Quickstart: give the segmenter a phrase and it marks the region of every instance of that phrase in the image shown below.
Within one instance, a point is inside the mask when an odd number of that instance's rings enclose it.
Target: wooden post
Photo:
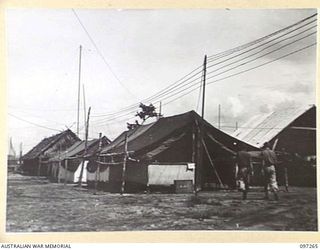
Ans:
[[[23,148],[22,150],[22,145],[23,145],[21,141],[20,145],[20,149],[19,160],[19,166],[23,165],[22,164],[22,159],[23,151],[22,153]]]
[[[87,148],[88,136],[89,122],[91,107],[89,107],[88,113],[86,126],[85,139],[85,150],[83,155],[83,159],[82,163],[81,168],[79,179],[79,185],[77,185],[81,187],[82,183],[82,179],[84,168],[85,156],[87,152]]]
[[[196,144],[197,146],[196,138],[196,131],[195,124],[193,124],[192,129],[192,152],[191,159],[192,163],[196,164]],[[196,194],[196,167],[194,170],[194,184],[193,182],[194,187],[194,191]]]
[[[81,74],[81,57],[82,47],[80,44],[79,53],[79,64],[78,81],[78,98],[77,115],[77,134],[79,137],[79,120],[80,104],[80,90]]]
[[[86,106],[85,91],[85,87],[83,83],[83,99],[84,113],[84,125],[86,128]]]
[[[58,173],[58,183],[62,182],[61,181],[60,177],[61,167],[61,160],[59,159]]]
[[[125,137],[125,141],[124,156],[123,162],[122,175],[121,192],[121,196],[124,192],[125,186],[125,177],[126,167],[127,155],[128,139],[128,135],[126,131]]]
[[[64,184],[65,186],[67,182],[67,178],[68,164],[68,160],[66,157],[65,162],[65,173],[64,180]]]
[[[39,156],[38,165],[38,174],[37,172],[38,177],[40,177],[41,171],[41,156]]]
[[[193,123],[192,130],[192,154],[191,159],[192,163],[196,163],[196,129],[194,124]]]
[[[219,175],[215,167],[212,159],[210,155],[207,147],[204,140],[202,138],[202,143],[207,155],[211,165],[213,168],[216,176],[218,180],[220,185],[223,186],[223,184]]]
[[[98,155],[98,159],[97,168],[95,176],[95,183],[94,188],[95,186],[94,193],[95,195],[97,191],[98,179],[99,178],[100,180],[100,151],[102,147],[102,133],[99,133],[99,140]]]
[[[221,106],[219,103],[218,108],[218,128],[220,131],[221,127]]]
[[[202,95],[203,93],[202,100],[202,116],[200,116],[204,119],[205,102],[205,95],[206,79],[206,75],[207,59],[207,55],[205,55],[203,66],[203,91]]]
[[[275,150],[276,147],[279,139],[277,137],[275,141],[274,142],[274,143],[272,147],[272,150]]]
[[[198,189],[201,189],[202,175],[201,176],[202,168],[202,163],[203,165],[202,156],[203,154],[202,143],[201,143],[203,135],[202,134],[202,130],[199,125],[197,120],[194,121],[196,121],[197,129],[197,140],[196,147],[197,145],[196,160],[195,179],[195,192],[197,196]]]

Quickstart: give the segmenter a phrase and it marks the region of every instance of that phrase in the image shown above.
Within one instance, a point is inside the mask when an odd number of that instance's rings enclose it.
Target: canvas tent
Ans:
[[[144,189],[150,180],[155,178],[147,175],[151,172],[149,166],[158,165],[159,172],[153,168],[153,175],[161,175],[163,165],[168,169],[171,167],[178,169],[178,166],[184,166],[184,170],[188,164],[196,163],[195,174],[195,181],[198,188],[203,188],[211,184],[221,182],[225,185],[233,185],[234,181],[234,168],[235,144],[241,142],[214,127],[203,119],[195,111],[191,111],[186,113],[169,117],[161,118],[157,122],[139,126],[131,130],[124,132],[120,135],[111,143],[102,149],[98,162],[93,161],[89,162],[88,169],[89,173],[95,173],[99,167],[99,174],[104,173],[106,180],[103,188],[112,191],[119,191],[122,183],[125,141],[127,137],[127,149],[126,166],[124,175],[125,183],[125,187],[127,192]],[[166,173],[175,175],[178,171],[167,170]],[[256,150],[255,147],[248,145],[248,149]],[[200,148],[202,148],[202,154]]]
[[[87,151],[85,155],[85,141],[79,141],[75,142],[72,146],[66,149],[65,151],[56,153],[54,157],[50,158],[48,161],[49,166],[48,169],[48,175],[54,180],[60,182],[60,181],[73,182],[77,182],[79,181],[81,169],[83,163],[83,171],[82,180],[84,183],[87,179],[86,174],[86,169],[88,162],[87,158],[93,155],[98,149],[100,140],[98,139],[93,139],[87,141]],[[101,139],[101,146],[105,146],[109,144],[110,140],[106,137],[104,135]]]
[[[22,171],[27,174],[34,175],[47,175],[47,167],[48,167],[47,163],[48,159],[57,153],[57,152],[65,150],[76,142],[81,140],[69,129],[62,132],[47,138],[45,138],[27,153],[22,157],[23,164],[22,165]]]
[[[316,180],[316,106],[312,105],[305,106],[293,107],[286,108],[262,115],[255,116],[242,125],[231,135],[236,138],[256,147],[262,147],[265,142],[269,142],[280,155],[280,151],[284,150],[290,155],[292,160],[288,163],[289,167],[289,181],[293,185],[302,185],[315,186]],[[278,172],[280,180],[281,172],[281,168]]]

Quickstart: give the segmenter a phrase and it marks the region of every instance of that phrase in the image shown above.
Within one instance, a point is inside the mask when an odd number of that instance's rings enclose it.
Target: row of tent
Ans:
[[[227,187],[233,187],[235,183],[234,165],[238,145],[243,144],[253,153],[259,151],[260,147],[253,138],[253,133],[260,137],[262,133],[263,140],[271,142],[279,147],[285,146],[290,152],[295,153],[301,147],[300,153],[304,156],[315,155],[315,130],[291,129],[293,127],[305,128],[315,126],[315,109],[315,105],[297,112],[292,112],[292,119],[286,119],[277,113],[267,117],[264,126],[277,126],[276,121],[280,119],[282,128],[275,133],[276,129],[266,131],[261,128],[250,132],[237,131],[232,135],[227,134],[216,128],[206,121],[193,111],[169,117],[163,117],[152,123],[138,126],[122,133],[112,142],[106,136],[85,142],[80,140],[70,129],[43,140],[26,154],[22,158],[23,162],[22,169],[26,174],[47,176],[57,182],[78,182],[81,174],[82,180],[90,186],[95,184],[107,191],[118,192],[123,191],[127,192],[143,190],[151,186],[168,186],[173,185],[175,181],[184,181],[191,180],[197,190],[216,185]],[[292,144],[293,135],[298,141]],[[288,110],[284,113],[288,116]],[[294,147],[295,143],[298,148]]]

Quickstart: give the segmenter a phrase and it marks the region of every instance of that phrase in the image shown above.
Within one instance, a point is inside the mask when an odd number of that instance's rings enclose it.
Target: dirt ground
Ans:
[[[8,179],[7,202],[7,221],[6,228],[7,232],[65,232],[88,231],[115,231],[138,230],[267,230],[298,231],[317,231],[317,211],[316,188],[304,188],[292,187],[289,193],[279,191],[280,200],[274,202],[273,198],[268,201],[263,200],[263,190],[259,187],[252,188],[247,200],[241,201],[241,193],[234,191],[222,191],[200,192],[196,198],[194,194],[127,194],[123,195],[100,192],[94,195],[92,191],[69,184],[65,186],[57,183],[50,183],[47,179],[43,178],[22,176],[17,174],[9,174]]]

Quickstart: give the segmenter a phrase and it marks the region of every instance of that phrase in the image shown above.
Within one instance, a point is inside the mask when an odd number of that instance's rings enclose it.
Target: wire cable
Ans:
[[[14,118],[19,120],[33,125],[39,127],[50,130],[55,131],[61,132],[61,130],[59,130],[48,127],[32,122],[28,121],[24,119],[14,115],[10,113],[8,113],[9,116],[14,117]]]
[[[72,11],[83,29],[93,45],[100,56],[107,67],[114,77],[118,82],[132,97],[136,98],[132,92],[125,86],[115,73],[110,65],[107,61],[104,56],[100,50],[92,37],[82,22],[78,15],[74,9],[72,9]]]
[[[251,51],[252,50],[265,45],[271,42],[291,33],[306,26],[315,21],[315,20],[312,21],[307,23],[302,26],[295,29],[270,41],[269,41],[254,48],[246,51],[240,54],[233,57],[217,63],[213,65],[209,65],[208,67],[212,67],[219,64]],[[153,98],[158,98],[158,100],[160,96],[163,96],[168,93],[172,90],[180,86],[183,83],[179,83],[179,79],[174,85],[170,85],[156,94],[148,98],[141,101],[141,102],[146,101],[153,101],[152,97]],[[94,117],[113,117],[114,115],[118,115],[121,112],[127,111],[133,109],[137,110],[136,109],[139,103],[137,103],[126,108],[117,112],[106,114],[105,115],[93,116]],[[315,14],[299,22],[281,30],[264,37],[264,39],[272,37],[272,35],[278,34],[283,31],[293,27],[317,15]],[[312,27],[308,29],[303,31],[300,33],[290,37],[290,38],[283,39],[282,41],[286,40],[303,33],[317,26],[312,26]],[[202,72],[201,71],[191,76],[193,77],[198,74]],[[197,77],[199,78],[193,79],[194,81],[199,79],[202,77]],[[202,67],[200,65],[198,68],[193,71],[193,72],[198,69]],[[239,46],[238,49],[242,47],[243,50],[244,46]],[[257,44],[253,42],[252,42],[248,44]],[[209,72],[208,74],[212,73],[213,72]],[[192,72],[188,74],[189,76]],[[182,78],[183,80],[186,76]],[[190,77],[188,79],[184,79],[186,80],[190,79]],[[247,47],[249,46],[245,46],[245,48]],[[263,49],[264,50],[267,48]],[[178,83],[180,84],[175,84]]]
[[[291,55],[295,54],[299,52],[307,49],[316,45],[318,43],[314,43],[294,51],[286,54],[277,58],[264,63],[258,65],[254,67],[244,70],[241,71],[227,76],[210,82],[207,82],[207,85],[221,81],[239,75],[253,70],[264,66],[282,59]],[[167,102],[162,105],[165,106],[187,95],[191,93],[195,90],[199,88],[199,86],[197,86],[189,91]]]

